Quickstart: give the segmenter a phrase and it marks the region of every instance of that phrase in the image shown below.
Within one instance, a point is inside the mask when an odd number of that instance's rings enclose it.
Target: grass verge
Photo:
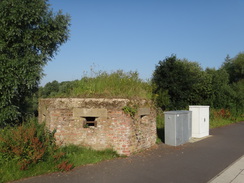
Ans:
[[[235,123],[236,123],[240,121],[237,121],[229,119],[213,119],[215,120],[211,120],[210,123],[210,129],[221,127],[229,125]]]
[[[60,171],[69,171],[74,167],[83,165],[88,164],[93,164],[104,160],[108,160],[119,156],[114,151],[110,150],[97,151],[89,149],[79,146],[72,145],[61,147],[57,146],[55,142],[54,136],[54,132],[50,133],[49,131],[45,129],[45,124],[38,124],[37,119],[34,118],[23,124],[19,126],[10,127],[10,126],[0,130],[0,183],[11,181],[33,176]]]
[[[244,117],[243,114],[235,114],[231,113],[231,111],[227,109],[210,109],[210,125],[209,123],[210,129],[224,126],[235,123],[242,121],[244,121]]]
[[[100,162],[106,160],[112,159],[119,156],[115,152],[111,150],[97,151],[78,146],[72,145],[67,146],[58,148],[51,143],[50,140],[52,141],[50,134],[45,134],[44,126],[39,126],[35,122],[35,125],[29,125],[21,127],[16,127],[2,130],[0,136],[0,183],[16,180],[28,177],[60,171],[64,171],[66,167],[70,167],[67,165],[72,165],[72,167],[75,167],[88,164],[92,164]],[[210,128],[214,128],[228,125],[239,121],[243,121],[243,116],[240,115],[236,117],[230,114],[230,112],[226,110],[218,110],[212,109],[210,112]],[[164,142],[164,115],[162,111],[158,111],[157,120],[157,143],[161,143]],[[34,151],[32,150],[39,151],[39,154],[34,155],[32,159],[27,159],[30,160],[38,159],[36,163],[30,163],[26,169],[22,170],[18,165],[20,161],[26,160],[27,154]],[[13,155],[7,155],[4,153],[6,145],[3,144],[11,139],[10,145],[15,145],[12,147],[19,147],[19,149],[13,149],[9,152]],[[44,149],[49,149],[48,155],[44,153],[42,158],[37,159],[41,154],[45,144],[50,144],[49,146]],[[30,151],[23,151],[20,147],[23,145],[25,145],[29,143],[29,146],[23,146],[28,149]],[[27,139],[26,143],[21,144],[19,141],[23,141],[24,142],[21,138]],[[25,132],[26,136],[20,136]],[[6,137],[2,136],[4,131]],[[61,155],[59,158],[53,158]],[[15,138],[12,138],[14,133]],[[47,135],[44,139],[44,135]],[[39,141],[36,141],[38,137]],[[23,130],[19,132],[18,130]],[[15,139],[15,141],[11,140]]]
[[[2,183],[6,182],[34,176],[50,173],[61,171],[57,166],[57,164],[50,158],[49,160],[45,161],[41,161],[36,164],[32,165],[25,170],[20,170],[20,168],[16,165],[18,164],[18,160],[0,161],[0,182]],[[67,146],[60,148],[60,152],[61,152],[65,153],[65,157],[69,162],[69,164],[72,164],[74,168],[75,167],[88,164],[92,164],[100,162],[106,160],[112,159],[119,156],[114,152],[115,151],[109,150],[97,151],[78,146],[70,145],[71,146]]]

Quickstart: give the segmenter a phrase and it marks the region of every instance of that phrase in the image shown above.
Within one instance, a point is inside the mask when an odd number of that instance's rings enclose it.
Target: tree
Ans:
[[[211,94],[209,98],[208,97],[208,102],[211,106],[212,107],[218,109],[222,109],[222,108],[231,110],[232,114],[234,115],[236,114],[237,116],[243,113],[244,109],[244,80],[241,80],[237,82],[235,82],[231,84],[229,82],[229,76],[228,72],[224,69],[218,69],[218,70],[207,68],[205,72],[211,77]]]
[[[205,73],[202,69],[197,62],[190,62],[185,59],[181,60],[174,55],[170,56],[172,57],[168,57],[164,60],[159,62],[153,74],[152,81],[156,87],[154,91],[158,97],[157,101],[161,108],[166,109],[183,109],[187,107],[190,103],[191,105],[200,104],[206,99],[209,92],[210,79]]]
[[[239,53],[238,55],[231,59],[227,54],[227,56],[224,63],[223,64],[221,68],[221,69],[225,69],[228,73],[229,75],[229,79],[230,83],[238,82],[239,81],[244,79],[244,53]]]
[[[240,115],[241,114],[243,118],[244,114],[244,79],[241,80],[235,83],[233,83],[231,87],[232,87],[236,94],[235,101],[235,112],[238,114],[236,115]]]
[[[231,87],[229,85],[229,75],[226,70],[222,69],[218,69],[218,70],[207,68],[205,72],[208,74],[211,79],[211,93],[208,99],[210,105],[214,108],[229,108],[232,106],[233,100],[235,93]]]
[[[1,0],[0,3],[0,126],[6,125],[8,123],[15,123],[26,113],[22,107],[25,102],[27,97],[31,96],[37,89],[40,80],[43,75],[43,66],[54,57],[60,46],[67,41],[69,34],[69,15],[63,15],[61,11],[55,13],[51,10],[47,0]]]
[[[49,82],[44,86],[46,87],[40,87],[39,90],[39,95],[44,98],[46,98],[46,97],[54,95],[59,92],[59,85],[58,81],[54,80],[55,81]]]
[[[230,58],[227,54],[227,56],[224,63],[223,63],[221,69],[220,67],[221,72],[225,72],[228,73],[228,87],[226,87],[228,92],[224,92],[228,95],[223,96],[218,96],[226,103],[225,106],[222,105],[222,106],[230,109],[238,115],[239,114],[243,114],[244,110],[244,83],[244,53],[239,53],[234,58]],[[220,103],[221,105],[221,102],[217,102]],[[227,100],[226,98],[228,96]]]

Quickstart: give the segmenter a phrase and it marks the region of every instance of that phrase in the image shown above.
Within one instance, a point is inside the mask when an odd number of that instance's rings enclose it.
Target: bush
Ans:
[[[153,72],[152,83],[155,85],[153,93],[157,96],[156,100],[158,105],[163,110],[177,110],[186,108],[189,105],[199,105],[208,96],[208,92],[210,87],[210,80],[209,78],[197,62],[191,62],[185,59],[178,59],[174,54],[170,57],[166,57],[163,61],[159,61],[158,65],[156,65],[155,71]]]
[[[227,119],[231,117],[231,112],[227,109],[216,109],[214,110],[213,111],[213,112],[212,116],[213,114],[213,119],[221,119],[222,118]]]
[[[0,156],[3,161],[9,161],[13,160],[18,162],[17,164],[21,170],[26,170],[31,166],[41,161],[47,161],[51,158],[58,163],[64,156],[64,154],[60,154],[56,145],[55,146],[54,132],[50,133],[49,131],[44,128],[45,124],[38,124],[36,120],[31,120],[31,123],[25,123],[20,126],[12,127],[7,127],[1,130],[0,139]]]
[[[117,153],[112,150],[97,151],[85,148],[81,146],[70,145],[68,146],[62,146],[60,147],[55,144],[54,132],[50,133],[45,127],[45,124],[38,124],[37,119],[35,118],[19,126],[11,127],[5,127],[4,129],[0,129],[0,182],[6,182],[32,176],[36,176],[41,174],[54,172],[61,171],[67,171],[71,170],[75,166],[77,166],[94,163],[118,157]]]
[[[231,110],[227,109],[215,109],[211,108],[210,111],[210,128],[214,128],[228,125],[236,122],[243,121],[243,119],[244,119],[242,115],[236,113],[235,110],[233,113]]]

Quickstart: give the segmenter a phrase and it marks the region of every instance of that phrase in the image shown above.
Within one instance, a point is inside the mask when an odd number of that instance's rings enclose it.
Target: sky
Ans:
[[[159,61],[174,54],[179,58],[199,63],[203,69],[208,67],[218,69],[224,61],[228,53],[231,58],[244,51],[244,0],[48,0],[54,12],[62,10],[64,14],[68,14],[71,16],[70,37],[68,41],[62,45],[54,59],[45,66],[43,71],[46,76],[41,80],[41,86],[43,86],[48,82],[56,80],[60,82],[80,79],[85,75],[91,75],[91,69],[96,72],[105,71],[109,73],[119,70],[123,70],[124,72],[137,71],[141,79],[146,80],[151,78],[154,70]]]

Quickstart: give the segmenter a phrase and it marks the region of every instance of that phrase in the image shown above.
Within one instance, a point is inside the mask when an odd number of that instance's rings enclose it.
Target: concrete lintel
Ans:
[[[138,114],[139,116],[143,116],[150,115],[150,108],[139,108],[138,110]]]
[[[73,116],[76,117],[107,117],[107,109],[103,108],[95,108],[91,109],[87,108],[74,108],[73,111]]]

